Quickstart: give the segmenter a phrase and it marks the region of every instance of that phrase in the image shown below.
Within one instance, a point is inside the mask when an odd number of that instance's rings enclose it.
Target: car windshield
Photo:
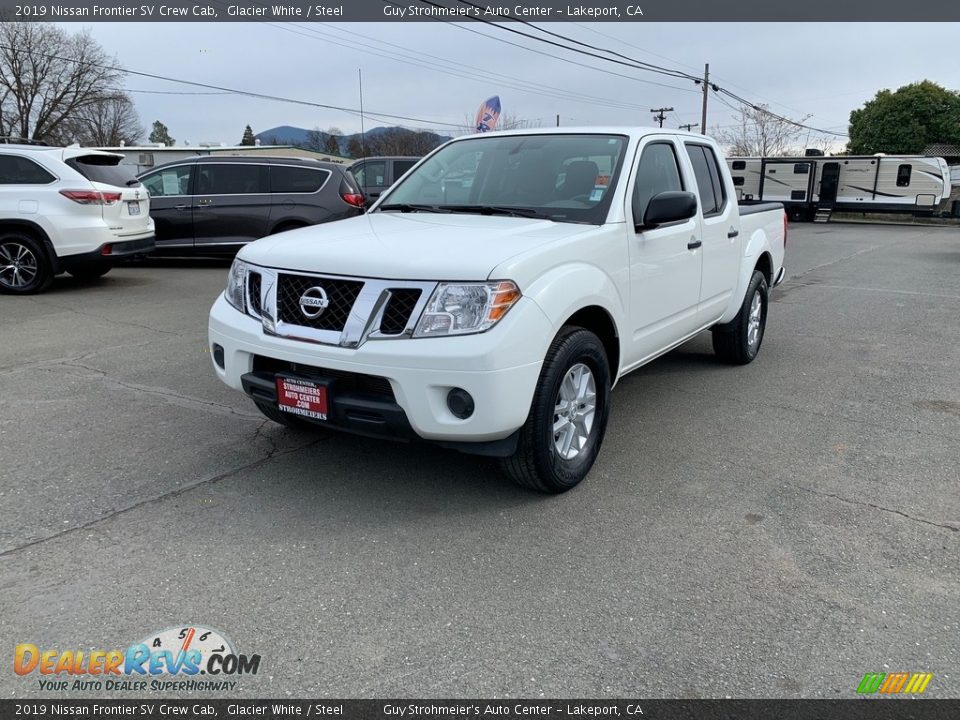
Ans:
[[[627,136],[598,134],[531,134],[478,136],[448,144],[419,165],[407,178],[390,190],[378,208],[381,212],[439,212],[493,214],[550,219],[554,221],[601,224],[605,221],[627,142]]]

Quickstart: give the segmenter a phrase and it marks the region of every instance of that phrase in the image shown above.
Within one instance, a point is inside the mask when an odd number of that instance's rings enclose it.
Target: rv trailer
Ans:
[[[769,158],[747,157],[728,157],[727,161],[739,199],[741,203],[780,201],[792,219],[827,219],[832,211],[891,212],[931,215],[950,197],[950,173],[946,161],[940,157],[876,155],[872,156],[814,156]]]

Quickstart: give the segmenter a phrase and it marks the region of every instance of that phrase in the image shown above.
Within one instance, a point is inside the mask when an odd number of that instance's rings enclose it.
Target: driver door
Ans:
[[[701,241],[697,215],[687,220],[650,229],[642,228],[644,214],[651,198],[664,191],[690,190],[693,186],[683,161],[683,151],[671,139],[653,137],[643,146],[635,174],[627,217],[633,219],[630,241],[630,315],[632,334],[632,356],[630,364],[634,366],[664,351],[698,329],[697,307],[699,302],[702,266]]]

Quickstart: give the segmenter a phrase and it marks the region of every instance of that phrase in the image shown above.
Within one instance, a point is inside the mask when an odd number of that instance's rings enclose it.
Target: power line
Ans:
[[[224,92],[230,94],[238,95],[273,101],[334,110],[355,114],[359,114],[358,109],[326,104],[250,91],[240,90],[227,87],[170,77],[147,72],[128,69],[121,66],[98,63],[87,60],[81,60],[45,53],[33,53],[40,56],[81,65],[87,65],[128,75],[132,75]],[[446,122],[393,114],[367,111],[366,115],[374,115],[384,118],[400,119],[430,125],[460,128],[463,124]],[[15,50],[9,46],[0,45],[0,49]]]

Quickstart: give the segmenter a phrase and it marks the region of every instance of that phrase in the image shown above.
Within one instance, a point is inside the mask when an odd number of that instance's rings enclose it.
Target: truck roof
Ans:
[[[706,138],[703,134],[678,129],[649,126],[560,126],[562,127],[530,128],[507,130],[500,130],[487,133],[479,133],[462,137],[476,137],[480,135],[523,135],[546,134],[613,134],[626,135],[632,137],[641,137],[651,134],[664,134],[686,136],[700,138]],[[458,140],[462,138],[454,138]]]

